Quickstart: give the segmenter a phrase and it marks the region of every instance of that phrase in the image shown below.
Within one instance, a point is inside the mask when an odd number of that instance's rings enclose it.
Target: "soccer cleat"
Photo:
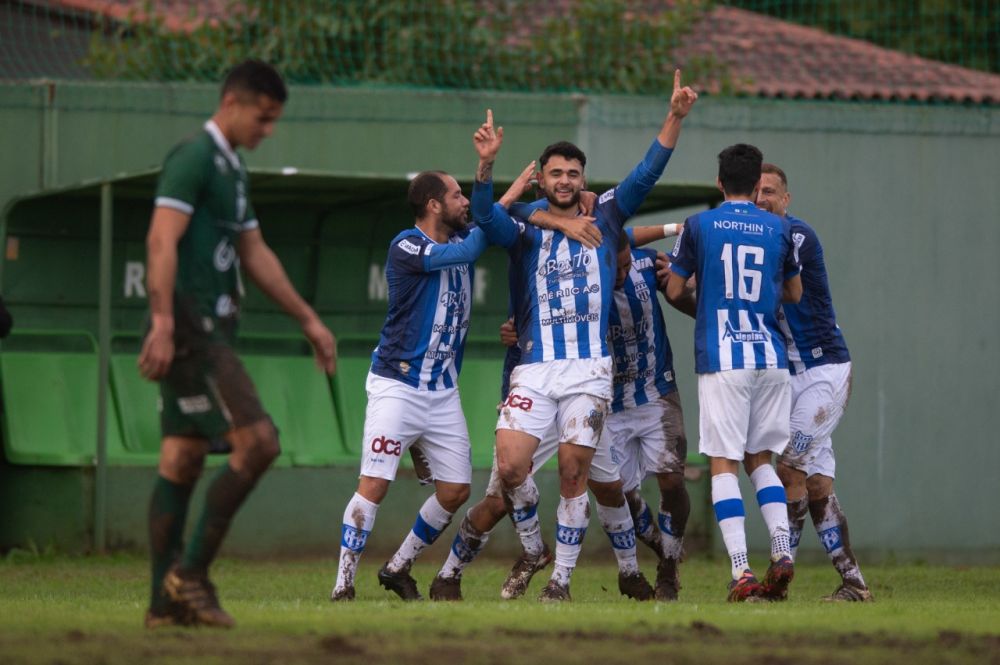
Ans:
[[[340,589],[333,589],[331,593],[330,599],[332,602],[351,601],[355,600],[355,590],[354,586],[347,586]]]
[[[539,602],[558,602],[571,601],[570,591],[568,586],[561,585],[554,580],[550,579],[547,585],[544,587],[539,596]]]
[[[410,601],[423,600],[423,596],[419,593],[415,579],[409,573],[409,566],[397,572],[390,572],[387,567],[388,561],[378,572],[377,576],[380,584],[387,590],[394,591],[403,601]]]
[[[163,584],[164,590],[168,596],[180,609],[193,625],[223,628],[232,628],[235,624],[234,619],[220,607],[214,585],[202,574],[184,572],[174,567],[165,576]]]
[[[147,610],[144,619],[144,626],[148,629],[154,629],[179,626],[188,626],[192,624],[188,616],[180,606],[173,602],[169,602],[165,610],[155,610],[151,608]]]
[[[833,602],[874,602],[873,595],[868,587],[859,587],[849,582],[845,581],[830,595],[823,598],[824,601]]]
[[[665,558],[660,561],[657,567],[657,573],[655,589],[655,599],[658,601],[674,601],[678,599],[678,593],[680,588],[677,559],[669,558]]]
[[[443,577],[439,575],[434,578],[431,584],[429,592],[430,599],[434,601],[462,601],[461,586],[461,577]]]
[[[627,574],[619,571],[618,582],[618,586],[621,594],[637,601],[645,601],[652,600],[654,596],[654,592],[652,587],[644,576],[639,570],[633,573]]]
[[[731,581],[728,587],[729,592],[727,599],[730,602],[752,602],[758,598],[762,590],[762,586],[749,568],[744,571],[739,579]]]
[[[508,600],[519,598],[525,593],[530,582],[535,573],[545,568],[554,558],[548,546],[544,545],[542,553],[536,557],[532,558],[523,553],[515,563],[507,577],[501,589],[501,598]]]
[[[792,559],[788,556],[783,556],[776,560],[771,562],[765,575],[762,586],[763,590],[761,596],[767,600],[776,601],[782,601],[787,600],[788,587],[794,576],[794,567]]]

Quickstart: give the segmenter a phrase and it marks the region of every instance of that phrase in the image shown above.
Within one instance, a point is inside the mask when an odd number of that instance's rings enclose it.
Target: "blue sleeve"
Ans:
[[[689,218],[685,222],[671,255],[671,272],[687,279],[693,275],[697,266],[697,256],[696,237],[697,225],[693,218]]]
[[[520,227],[500,204],[493,204],[493,185],[491,181],[486,183],[474,182],[471,205],[473,219],[483,231],[488,241],[506,248],[512,247],[519,237],[521,231]]]
[[[615,199],[619,208],[626,217],[632,217],[653,187],[662,175],[673,151],[661,145],[658,140],[654,140],[644,158],[616,188]]]
[[[548,210],[548,200],[544,197],[530,203],[516,202],[510,206],[509,211],[511,215],[527,221],[536,210]]]
[[[473,228],[461,242],[442,244],[429,244],[423,255],[424,270],[428,272],[445,269],[455,266],[475,262],[487,247],[488,243],[486,236],[480,228]]]
[[[801,272],[801,265],[799,255],[799,247],[801,243],[797,243],[793,237],[790,224],[788,224],[787,220],[783,220],[784,224],[783,233],[785,239],[787,243],[787,250],[783,267],[783,279],[786,280],[793,278]]]
[[[629,227],[624,230],[628,238],[630,248],[635,249],[638,247],[635,242],[634,233],[633,227]]]

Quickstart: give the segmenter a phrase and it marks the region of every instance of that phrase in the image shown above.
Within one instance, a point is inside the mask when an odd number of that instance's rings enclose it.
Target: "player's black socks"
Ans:
[[[217,473],[207,491],[204,509],[183,559],[182,570],[206,574],[209,565],[215,557],[234,515],[256,483],[257,479],[249,474],[235,471],[227,463]]]
[[[661,490],[660,510],[671,515],[671,533],[677,538],[683,537],[690,512],[690,499],[686,487],[682,484],[679,488]]]
[[[158,475],[149,504],[148,521],[152,576],[150,608],[155,612],[163,612],[166,608],[167,601],[162,589],[162,582],[166,573],[180,556],[188,507],[194,484],[183,485],[174,483]]]

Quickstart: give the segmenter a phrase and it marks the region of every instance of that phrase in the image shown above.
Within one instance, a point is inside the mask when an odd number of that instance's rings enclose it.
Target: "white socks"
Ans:
[[[628,504],[623,502],[621,507],[610,507],[597,504],[597,513],[602,525],[610,540],[617,560],[620,572],[627,575],[639,571],[636,550],[636,533]]]
[[[387,569],[391,572],[398,572],[404,569],[408,569],[412,563],[426,547],[435,542],[439,535],[449,524],[453,514],[445,510],[439,502],[434,493],[425,502],[418,513],[414,525],[397,551],[387,564]]]
[[[522,484],[506,493],[511,509],[510,515],[522,544],[525,554],[530,557],[538,557],[542,552],[544,547],[540,531],[540,526],[537,514],[537,509],[539,498],[539,492],[530,474]]]
[[[460,524],[452,545],[447,560],[437,576],[444,578],[460,578],[465,567],[472,562],[483,548],[488,540],[490,532],[480,532],[472,525],[467,514]]]
[[[748,562],[745,529],[745,511],[736,475],[729,473],[713,475],[711,481],[711,491],[714,510],[731,562],[733,580],[738,579],[749,566]]]
[[[366,544],[367,538],[373,526],[379,505],[369,501],[356,492],[347,505],[343,517],[341,547],[337,578],[333,591],[335,593],[348,587],[354,587],[354,579],[358,563]]]
[[[767,463],[755,469],[750,475],[750,479],[755,489],[758,503],[771,538],[771,560],[775,561],[784,556],[791,556],[788,519],[788,512],[785,491],[773,467]]]
[[[557,522],[555,564],[551,579],[563,586],[569,586],[570,578],[580,553],[583,540],[589,520],[589,497],[585,491],[583,495],[573,498],[560,497],[560,502],[557,511]],[[625,510],[627,515],[627,506]]]

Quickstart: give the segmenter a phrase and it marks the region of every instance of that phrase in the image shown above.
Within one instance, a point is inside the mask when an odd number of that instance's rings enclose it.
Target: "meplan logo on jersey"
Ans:
[[[734,329],[731,322],[727,320],[725,324],[725,331],[721,340],[731,339],[734,343],[763,343],[769,341],[769,333],[765,330],[751,330],[747,331]]]
[[[371,449],[375,454],[383,453],[387,455],[401,456],[401,442],[394,440],[383,435],[372,440]]]

